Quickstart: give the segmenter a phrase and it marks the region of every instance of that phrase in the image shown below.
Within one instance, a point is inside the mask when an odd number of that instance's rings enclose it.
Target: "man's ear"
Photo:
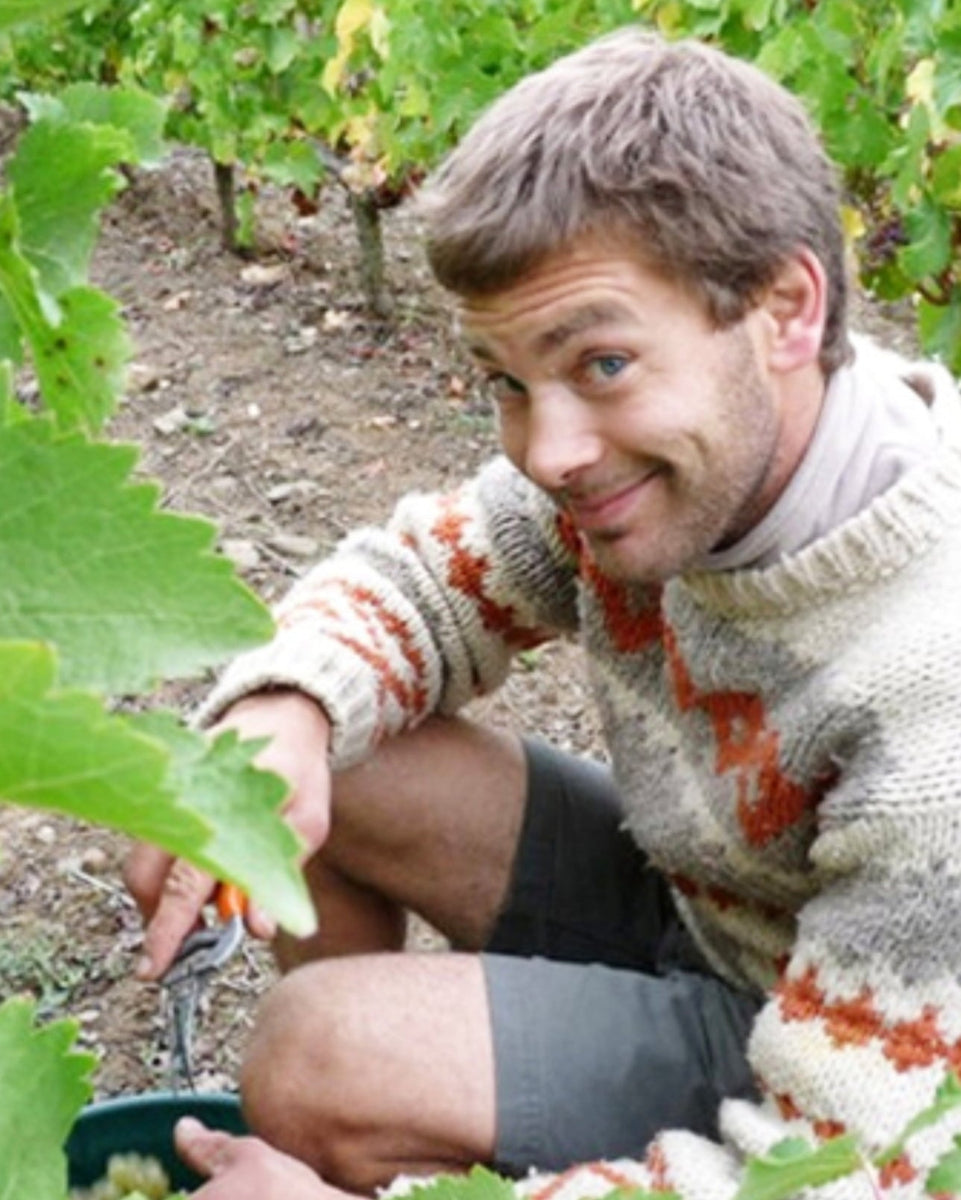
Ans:
[[[761,307],[768,318],[767,364],[772,373],[788,373],[818,361],[825,327],[827,300],[827,278],[823,267],[817,256],[807,248],[801,248],[781,267],[762,300]]]

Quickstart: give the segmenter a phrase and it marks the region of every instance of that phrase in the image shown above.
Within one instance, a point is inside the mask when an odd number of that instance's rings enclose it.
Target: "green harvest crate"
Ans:
[[[88,1186],[104,1176],[108,1159],[114,1153],[136,1152],[158,1158],[170,1176],[174,1190],[197,1188],[202,1181],[179,1160],[174,1149],[173,1128],[181,1116],[195,1116],[209,1126],[235,1133],[246,1133],[237,1095],[229,1093],[210,1093],[204,1094],[157,1092],[107,1100],[90,1105],[83,1111],[67,1142],[70,1186]]]

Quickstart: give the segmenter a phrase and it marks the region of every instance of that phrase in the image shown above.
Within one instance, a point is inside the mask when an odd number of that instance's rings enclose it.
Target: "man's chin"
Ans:
[[[593,531],[585,536],[596,564],[604,575],[618,582],[644,584],[663,582],[672,572],[662,570],[645,555],[639,554],[637,548],[631,546],[629,536],[625,533],[606,532],[602,534]]]

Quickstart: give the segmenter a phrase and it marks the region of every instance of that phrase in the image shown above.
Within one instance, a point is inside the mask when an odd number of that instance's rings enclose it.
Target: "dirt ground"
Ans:
[[[382,518],[401,491],[449,485],[493,449],[493,426],[474,377],[458,348],[442,298],[431,285],[412,217],[403,207],[383,213],[389,279],[397,311],[389,323],[365,315],[359,284],[357,243],[344,197],[332,187],[315,217],[301,218],[283,196],[262,197],[256,258],[244,261],[221,250],[215,196],[206,162],[180,151],[157,173],[139,175],[107,215],[94,279],[121,300],[137,348],[126,401],[114,424],[115,435],[143,446],[143,471],[163,481],[168,507],[207,514],[218,526],[221,546],[264,600],[273,601],[349,527]],[[37,995],[44,1016],[71,1014],[81,1022],[80,1043],[101,1055],[95,1088],[101,1097],[163,1088],[168,1084],[168,1048],[157,988],[130,978],[141,940],[140,921],[119,881],[123,839],[45,814],[0,807],[0,996],[27,990]],[[597,749],[597,730],[575,650],[555,645],[528,657],[484,715],[493,720],[540,733],[579,753]],[[231,1088],[257,1000],[275,977],[266,948],[250,944],[208,997],[197,1040],[199,1089]],[[906,324],[864,307],[859,318],[902,348],[912,344]],[[205,684],[168,689],[166,701],[189,708]],[[432,945],[431,932],[414,924],[411,938]]]
[[[355,233],[343,194],[331,187],[316,217],[302,219],[283,195],[265,195],[260,204],[257,257],[243,261],[220,248],[216,200],[207,163],[196,155],[179,151],[160,172],[139,175],[107,215],[94,269],[95,281],[121,300],[136,349],[126,401],[112,426],[115,436],[141,445],[143,472],[163,482],[167,507],[205,514],[218,526],[221,547],[265,601],[273,601],[351,526],[383,518],[400,492],[448,485],[492,451],[493,425],[425,267],[412,217],[402,208],[383,213],[389,279],[396,311],[390,323],[365,316]],[[73,1015],[81,1023],[80,1043],[101,1056],[95,1083],[98,1096],[134,1093],[168,1086],[167,1032],[157,989],[130,978],[141,940],[139,919],[120,883],[123,839],[46,814],[0,806],[0,997],[27,990],[38,996],[43,1016]],[[593,747],[597,735],[574,650],[560,645],[529,656],[497,701],[486,705],[489,718],[540,732],[577,751]],[[250,943],[208,997],[196,1041],[199,1090],[230,1089],[258,997],[275,977],[269,952]],[[187,710],[207,686],[203,682],[167,688],[164,701]],[[415,923],[410,936],[420,944],[435,944],[430,932]]]

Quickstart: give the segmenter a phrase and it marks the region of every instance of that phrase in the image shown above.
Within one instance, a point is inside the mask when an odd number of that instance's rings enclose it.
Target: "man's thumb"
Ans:
[[[230,1134],[206,1128],[200,1121],[192,1117],[183,1117],[177,1123],[175,1129],[175,1144],[179,1155],[191,1168],[203,1176],[212,1177],[227,1169],[232,1163],[235,1153],[235,1140]]]

